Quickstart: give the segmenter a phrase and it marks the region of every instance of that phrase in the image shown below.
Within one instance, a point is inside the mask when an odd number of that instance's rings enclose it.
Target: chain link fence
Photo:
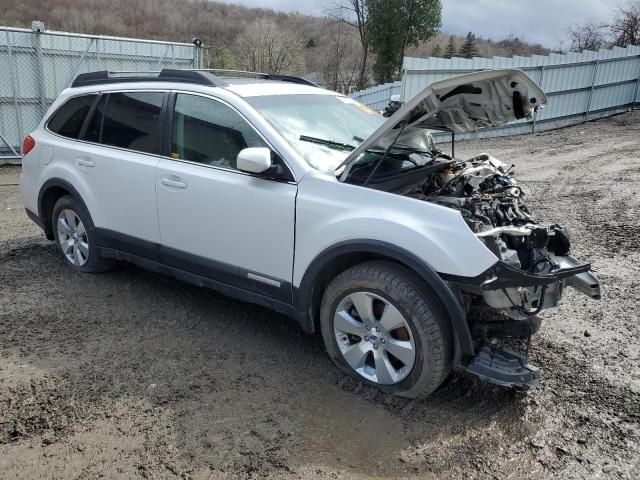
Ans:
[[[38,32],[38,25],[34,22],[34,30],[0,27],[0,162],[20,159],[20,147],[23,137],[36,128],[49,107],[63,89],[68,88],[78,74],[101,70],[131,72],[154,72],[166,68],[201,68],[202,50],[192,44],[101,36],[94,36],[52,31]]]

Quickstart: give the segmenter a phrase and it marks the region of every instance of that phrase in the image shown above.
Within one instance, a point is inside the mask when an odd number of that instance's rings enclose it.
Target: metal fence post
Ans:
[[[589,115],[590,111],[593,94],[594,89],[600,61],[596,60],[594,63],[594,69],[592,77],[591,86],[588,94],[586,107],[585,112],[584,121],[588,120]]]
[[[199,51],[198,47],[194,45],[193,48],[193,68],[197,69],[201,68],[199,64]]]
[[[38,97],[40,109],[40,117],[43,118],[47,110],[46,105],[46,96],[44,76],[44,57],[41,42],[41,32],[34,32],[35,37],[36,66],[36,78],[38,93]]]
[[[93,38],[92,38],[87,47],[82,54],[70,76],[68,81],[65,86],[65,88],[66,88],[70,87],[77,74],[77,73],[81,66],[84,60],[87,53],[91,48],[93,44],[95,39]]]
[[[18,135],[18,142],[23,138],[23,131],[21,113],[18,101],[17,79],[15,66],[9,32],[5,30],[7,45],[7,50],[9,59],[10,79],[11,88],[16,118],[16,122]],[[9,145],[10,149],[11,145]]]
[[[543,90],[543,81],[544,69],[544,65],[540,65],[539,68],[540,72],[539,79],[539,85]],[[536,129],[537,111],[537,109],[535,109],[533,114],[532,125],[532,133],[535,133]]]
[[[162,55],[159,59],[156,65],[156,67],[159,71],[162,67],[162,63],[167,55],[167,54],[169,51],[171,46],[169,45],[167,45]],[[173,49],[172,52],[173,54]]]
[[[633,97],[631,103],[631,110],[635,110],[636,104],[638,103],[637,101],[638,97],[638,93],[640,89],[640,55],[636,57],[639,61],[638,73],[635,87]]]
[[[100,70],[100,63],[101,59],[100,54],[100,48],[99,38],[96,37],[95,39],[96,55],[96,70]]]

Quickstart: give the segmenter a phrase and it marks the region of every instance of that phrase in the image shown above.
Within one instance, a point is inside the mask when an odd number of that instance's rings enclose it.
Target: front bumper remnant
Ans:
[[[483,380],[506,387],[511,387],[521,389],[529,389],[537,385],[540,381],[542,377],[543,371],[539,368],[529,364],[526,357],[508,348],[503,347],[499,348],[488,343],[484,343],[476,354],[465,368],[466,371],[477,376]]]

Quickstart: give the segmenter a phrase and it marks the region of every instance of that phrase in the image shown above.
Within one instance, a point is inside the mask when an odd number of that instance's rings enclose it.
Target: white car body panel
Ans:
[[[161,239],[163,245],[208,259],[248,270],[281,281],[290,282],[293,263],[296,184],[276,182],[225,169],[166,159],[162,159],[158,168],[157,197]],[[166,178],[186,184],[186,188],[175,188],[161,183]]]
[[[26,207],[33,212],[38,212],[37,200],[40,190],[46,181],[52,178],[61,179],[73,185],[89,210],[95,226],[118,232],[124,232],[134,237],[153,242],[159,242],[159,233],[157,217],[155,185],[155,169],[160,157],[82,142],[72,142],[46,131],[40,130],[32,134],[37,143],[51,148],[52,154],[51,162],[42,167],[41,155],[47,149],[40,148],[29,153],[23,160],[22,192]],[[39,176],[30,173],[39,164],[42,169]],[[113,168],[114,162],[119,162],[120,168]],[[81,164],[84,162],[93,163],[93,167]]]
[[[294,269],[293,285],[298,287],[309,264],[326,249],[341,242],[352,240],[375,240],[387,242],[414,254],[436,271],[453,275],[475,276],[485,271],[496,263],[497,259],[469,229],[459,213],[451,209],[419,200],[348,184],[341,183],[331,174],[318,172],[307,175],[299,184],[296,219],[296,253]]]

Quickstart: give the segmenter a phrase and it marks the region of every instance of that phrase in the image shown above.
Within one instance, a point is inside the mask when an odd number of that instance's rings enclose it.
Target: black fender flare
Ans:
[[[353,240],[342,242],[326,249],[316,256],[306,270],[300,283],[294,294],[294,302],[297,310],[310,313],[312,300],[313,288],[318,276],[325,266],[338,257],[347,254],[366,254],[394,260],[415,272],[432,290],[440,301],[448,315],[454,339],[454,366],[459,366],[461,362],[475,355],[474,346],[459,295],[449,285],[429,264],[407,250],[386,242],[375,240]]]
[[[37,203],[38,209],[38,216],[42,222],[45,233],[48,239],[53,239],[52,225],[50,224],[50,220],[47,216],[43,205],[45,193],[52,187],[56,187],[61,188],[69,192],[74,198],[84,208],[85,212],[89,212],[89,211],[82,197],[69,181],[54,177],[45,182],[39,190]],[[47,230],[48,227],[50,231]]]

